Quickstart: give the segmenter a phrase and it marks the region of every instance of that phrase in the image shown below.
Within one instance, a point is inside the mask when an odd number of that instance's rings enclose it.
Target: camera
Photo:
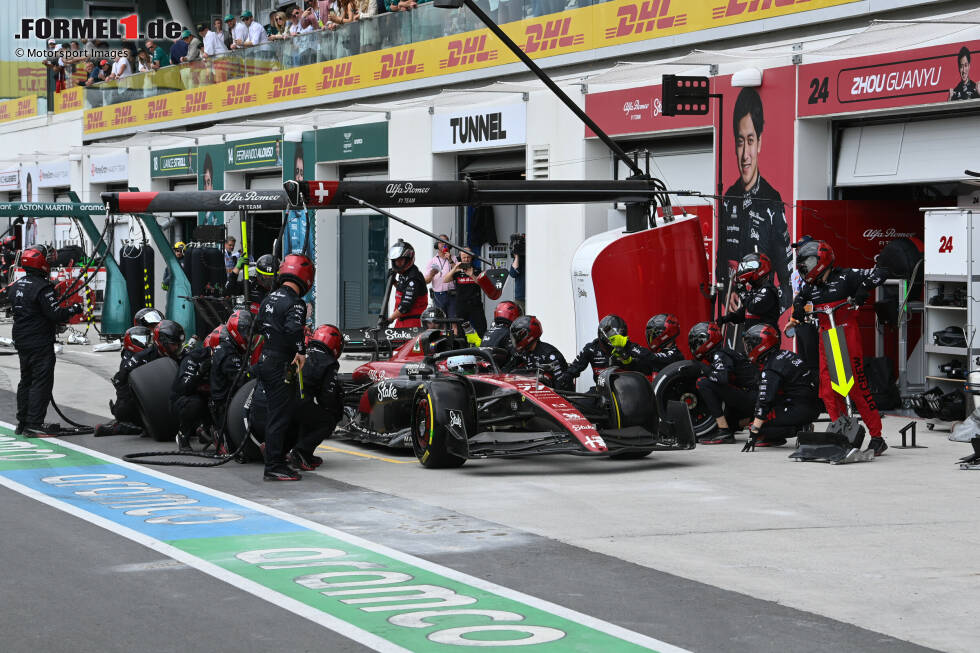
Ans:
[[[961,361],[951,361],[939,366],[940,372],[949,378],[960,379],[966,379],[966,371]]]
[[[511,234],[510,239],[510,247],[511,255],[515,257],[519,256],[523,258],[525,256],[526,242],[526,235],[522,233],[518,234]]]
[[[459,265],[459,266],[461,270],[467,270],[472,269],[472,263],[462,262]]]

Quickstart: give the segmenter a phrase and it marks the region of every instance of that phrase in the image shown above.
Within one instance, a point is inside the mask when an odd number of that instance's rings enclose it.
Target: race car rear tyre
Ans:
[[[653,382],[653,389],[659,416],[666,416],[667,402],[671,400],[683,401],[688,407],[696,438],[706,434],[716,428],[716,422],[709,412],[696,386],[697,379],[707,372],[707,367],[696,361],[683,360],[670,364],[658,373]]]
[[[425,468],[456,468],[462,466],[467,460],[451,453],[448,448],[448,439],[452,437],[447,424],[449,410],[458,410],[463,414],[469,412],[469,407],[462,401],[447,399],[446,395],[453,396],[461,393],[431,392],[431,387],[420,389],[416,392],[412,414],[412,446],[418,460]]]
[[[179,423],[175,414],[171,411],[169,401],[170,391],[177,373],[177,365],[170,357],[164,357],[150,362],[137,368],[130,373],[129,384],[137,400],[144,431],[157,442],[174,442],[179,427]]]
[[[247,440],[245,446],[241,453],[243,458],[248,461],[263,461],[263,454],[256,442],[264,442],[264,414],[258,416],[256,409],[252,411],[249,430],[246,432],[245,415],[245,404],[256,385],[256,380],[253,379],[242,386],[233,396],[227,412],[225,433],[228,440],[229,451],[233,452],[239,449],[243,440]],[[253,436],[249,437],[249,431]]]

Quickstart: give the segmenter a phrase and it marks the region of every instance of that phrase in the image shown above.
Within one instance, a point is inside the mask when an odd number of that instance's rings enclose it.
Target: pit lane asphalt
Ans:
[[[726,501],[671,504],[685,493],[700,498],[706,486],[723,480],[737,454],[732,448],[665,453],[644,461],[628,463],[558,457],[509,461],[477,461],[457,470],[435,472],[379,459],[410,461],[411,457],[332,441],[331,446],[376,458],[329,451],[323,469],[295,484],[262,484],[260,467],[231,464],[215,470],[164,468],[165,472],[337,528],[499,584],[540,597],[688,649],[700,651],[908,651],[926,650],[901,639],[913,639],[949,650],[969,650],[972,638],[968,631],[943,641],[926,628],[914,610],[907,615],[913,637],[893,637],[874,630],[902,631],[888,619],[876,618],[871,604],[842,621],[820,616],[821,604],[840,600],[817,576],[836,576],[832,565],[814,570],[813,587],[807,587],[807,542],[823,546],[825,537],[791,519],[784,531],[774,527],[770,509],[732,530],[715,515]],[[4,650],[133,650],[228,650],[363,650],[359,645],[115,535],[1,488],[0,526],[5,534],[5,577],[0,594],[8,613]],[[55,396],[72,417],[88,424],[104,418],[118,354],[90,354],[76,348],[59,357]],[[139,438],[75,436],[73,443],[118,456],[129,452],[168,448]],[[729,590],[757,572],[782,572],[778,603]],[[0,357],[0,415],[12,419],[17,373],[16,357]],[[863,599],[860,579],[843,564],[837,585]],[[797,574],[782,565],[788,532],[796,537]],[[887,612],[893,602],[904,606],[910,597],[883,594],[878,598]],[[960,615],[947,613],[948,624],[934,624],[933,630],[954,630]],[[858,554],[871,556],[868,577],[880,574],[874,549]],[[709,546],[690,544],[691,533],[715,537]],[[773,485],[761,476],[753,480],[764,491],[772,495]],[[886,556],[890,546],[885,523],[880,555]],[[769,598],[772,593],[763,586],[748,594]],[[852,543],[840,540],[842,555],[851,556]],[[819,547],[813,555],[823,561],[828,554]],[[964,455],[961,447],[946,454]],[[948,475],[971,476],[948,469]]]

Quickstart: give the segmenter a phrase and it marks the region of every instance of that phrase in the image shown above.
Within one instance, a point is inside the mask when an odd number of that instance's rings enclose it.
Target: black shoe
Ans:
[[[180,451],[192,451],[192,448],[188,438],[182,432],[178,432],[176,436],[176,442]]]
[[[95,428],[94,437],[102,437],[109,436],[114,434],[113,428],[113,424],[111,421],[110,423],[98,424]]]
[[[726,429],[720,429],[710,434],[701,437],[698,441],[699,444],[709,445],[718,444],[733,444],[736,442],[733,428],[728,428]]]
[[[23,431],[23,435],[28,438],[49,437],[54,437],[58,436],[61,430],[60,424],[54,423],[45,423],[38,425],[25,425]]]
[[[889,448],[883,437],[879,436],[877,437],[871,437],[869,440],[868,450],[873,450],[875,457],[881,456]]]
[[[263,481],[296,481],[301,480],[302,476],[296,471],[285,465],[280,465],[271,469],[267,469],[264,473]]]
[[[301,471],[313,471],[317,466],[313,460],[297,450],[293,448],[287,455],[287,461],[291,467]]]
[[[213,439],[211,435],[203,425],[199,425],[195,430],[199,443],[203,445],[205,449],[209,446],[213,444]]]

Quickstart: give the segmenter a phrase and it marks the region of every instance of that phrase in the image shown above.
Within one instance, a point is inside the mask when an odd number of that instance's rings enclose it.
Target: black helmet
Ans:
[[[134,326],[141,326],[152,329],[165,318],[165,314],[157,309],[153,308],[142,308],[134,315]]]
[[[441,308],[434,306],[430,306],[421,314],[420,318],[423,328],[440,328],[440,324],[435,321],[437,320],[446,320],[446,313]]]
[[[265,254],[258,258],[255,265],[256,278],[259,285],[268,290],[272,289],[274,285],[276,273],[279,267],[279,263],[275,257],[271,254]]]
[[[405,272],[414,264],[415,256],[415,251],[411,244],[399,239],[389,250],[388,256],[392,267],[395,271],[401,273]]]
[[[612,347],[621,347],[625,346],[628,333],[628,328],[626,322],[620,317],[611,313],[605,317],[599,322],[598,329],[598,336],[601,342],[607,346]]]
[[[173,358],[177,358],[184,343],[185,335],[183,327],[179,324],[173,321],[164,319],[157,324],[153,330],[153,341],[161,355]]]
[[[690,350],[693,356],[698,359],[706,359],[710,352],[722,343],[723,339],[723,334],[716,323],[704,321],[696,324],[692,327],[689,333],[688,340]]]
[[[779,331],[771,325],[766,323],[761,323],[753,326],[743,335],[743,342],[746,354],[750,361],[762,363],[772,353],[777,350],[780,344],[780,338]]]
[[[133,353],[139,353],[149,347],[152,337],[152,332],[149,328],[142,326],[132,326],[125,332],[123,340],[123,349]]]
[[[649,347],[654,351],[660,351],[665,348],[673,348],[676,339],[680,333],[680,326],[678,318],[675,315],[667,313],[661,313],[651,317],[647,323],[646,328],[646,336]]]

